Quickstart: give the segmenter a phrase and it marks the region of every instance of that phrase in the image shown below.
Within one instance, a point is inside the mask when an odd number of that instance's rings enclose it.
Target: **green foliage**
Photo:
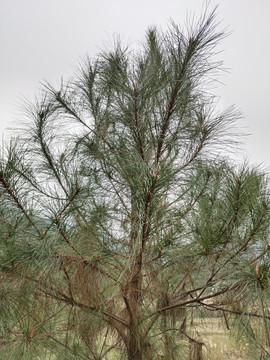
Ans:
[[[205,85],[221,64],[210,61],[215,47],[224,34],[216,32],[214,11],[208,17],[204,15],[194,27],[183,31],[173,23],[167,32],[150,29],[140,52],[135,53],[117,43],[114,49],[85,62],[76,76],[56,89],[46,82],[41,98],[26,106],[27,118],[24,129],[3,153],[0,162],[0,305],[1,309],[0,348],[1,357],[9,359],[119,359],[138,360],[187,358],[187,343],[201,342],[193,326],[193,317],[206,317],[214,313],[221,317],[230,331],[251,340],[264,357],[269,353],[269,308],[267,301],[269,294],[269,200],[266,177],[258,170],[245,165],[237,169],[218,154],[220,149],[235,145],[229,130],[239,115],[232,108],[220,113],[215,108],[215,99],[205,92]]]

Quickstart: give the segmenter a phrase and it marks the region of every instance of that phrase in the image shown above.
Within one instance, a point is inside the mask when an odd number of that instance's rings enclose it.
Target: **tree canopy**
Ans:
[[[233,333],[249,339],[262,356],[270,356],[269,318],[269,199],[266,175],[246,164],[235,167],[221,154],[221,150],[234,147],[231,128],[239,114],[232,108],[218,112],[214,96],[207,92],[207,85],[222,64],[214,61],[216,45],[225,35],[216,29],[216,9],[184,30],[172,22],[167,32],[151,27],[140,50],[132,50],[117,43],[113,49],[83,63],[75,76],[57,87],[44,83],[42,94],[33,102],[26,104],[27,120],[18,138],[12,140],[2,153],[0,161],[0,318],[0,355],[7,359],[119,359],[138,360],[187,358],[187,343],[202,344],[193,326],[194,318],[218,316]]]

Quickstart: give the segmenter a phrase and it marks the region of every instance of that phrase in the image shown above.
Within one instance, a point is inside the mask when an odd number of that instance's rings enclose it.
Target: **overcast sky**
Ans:
[[[119,34],[124,42],[131,44],[143,39],[146,29],[153,24],[165,29],[170,18],[177,23],[184,24],[187,13],[195,11],[199,18],[204,0],[45,0],[0,0],[0,132],[7,134],[6,128],[12,126],[15,119],[19,119],[19,103],[22,96],[33,97],[37,92],[43,79],[56,82],[61,76],[68,77],[82,58],[88,55],[92,57],[110,43],[115,35]],[[270,104],[270,0],[229,0],[217,1],[211,0],[210,9],[219,4],[218,20],[222,21],[218,29],[229,27],[230,35],[220,44],[223,51],[219,56],[231,73],[221,75],[220,79],[225,85],[217,87],[216,92],[220,98],[220,107],[234,104],[243,114],[243,118],[239,123],[247,133],[251,134],[247,139],[241,157],[248,157],[252,163],[261,163],[270,172],[270,118],[268,109]]]

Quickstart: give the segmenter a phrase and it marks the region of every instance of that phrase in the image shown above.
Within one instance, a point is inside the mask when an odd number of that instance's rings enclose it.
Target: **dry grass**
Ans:
[[[230,335],[228,330],[222,324],[218,318],[213,318],[209,319],[199,319],[194,322],[194,338],[203,342],[203,360],[255,360],[254,354],[249,347],[249,343],[241,344],[237,343],[235,339]],[[119,358],[113,351],[105,358],[108,360],[115,360]],[[51,357],[50,359],[55,359]],[[187,344],[188,347],[188,341]]]
[[[234,339],[230,335],[228,330],[220,323],[219,319],[213,319],[213,317],[210,321],[207,319],[200,320],[194,324],[194,334],[196,334],[196,338],[200,337],[200,340],[204,343],[203,350],[203,360],[242,360],[254,360],[254,354],[250,354],[249,345],[248,343],[244,344],[240,344]]]

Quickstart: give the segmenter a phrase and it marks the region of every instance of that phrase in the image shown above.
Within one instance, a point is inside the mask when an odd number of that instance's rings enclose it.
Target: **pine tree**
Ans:
[[[118,43],[112,51],[103,52],[95,59],[84,62],[76,75],[58,88],[46,83],[41,96],[33,103],[27,104],[27,121],[21,133],[2,153],[0,164],[0,255],[1,357],[8,359],[118,359],[139,360],[188,358],[188,343],[200,355],[202,342],[193,325],[194,318],[219,316],[231,331],[249,338],[264,356],[269,355],[269,264],[269,201],[266,176],[245,164],[239,168],[232,166],[219,152],[225,146],[234,146],[231,135],[231,126],[239,115],[232,108],[220,113],[216,110],[214,97],[206,91],[206,84],[222,64],[212,61],[216,45],[225,35],[216,31],[215,10],[184,31],[173,23],[167,32],[150,29],[139,52],[132,51]]]

